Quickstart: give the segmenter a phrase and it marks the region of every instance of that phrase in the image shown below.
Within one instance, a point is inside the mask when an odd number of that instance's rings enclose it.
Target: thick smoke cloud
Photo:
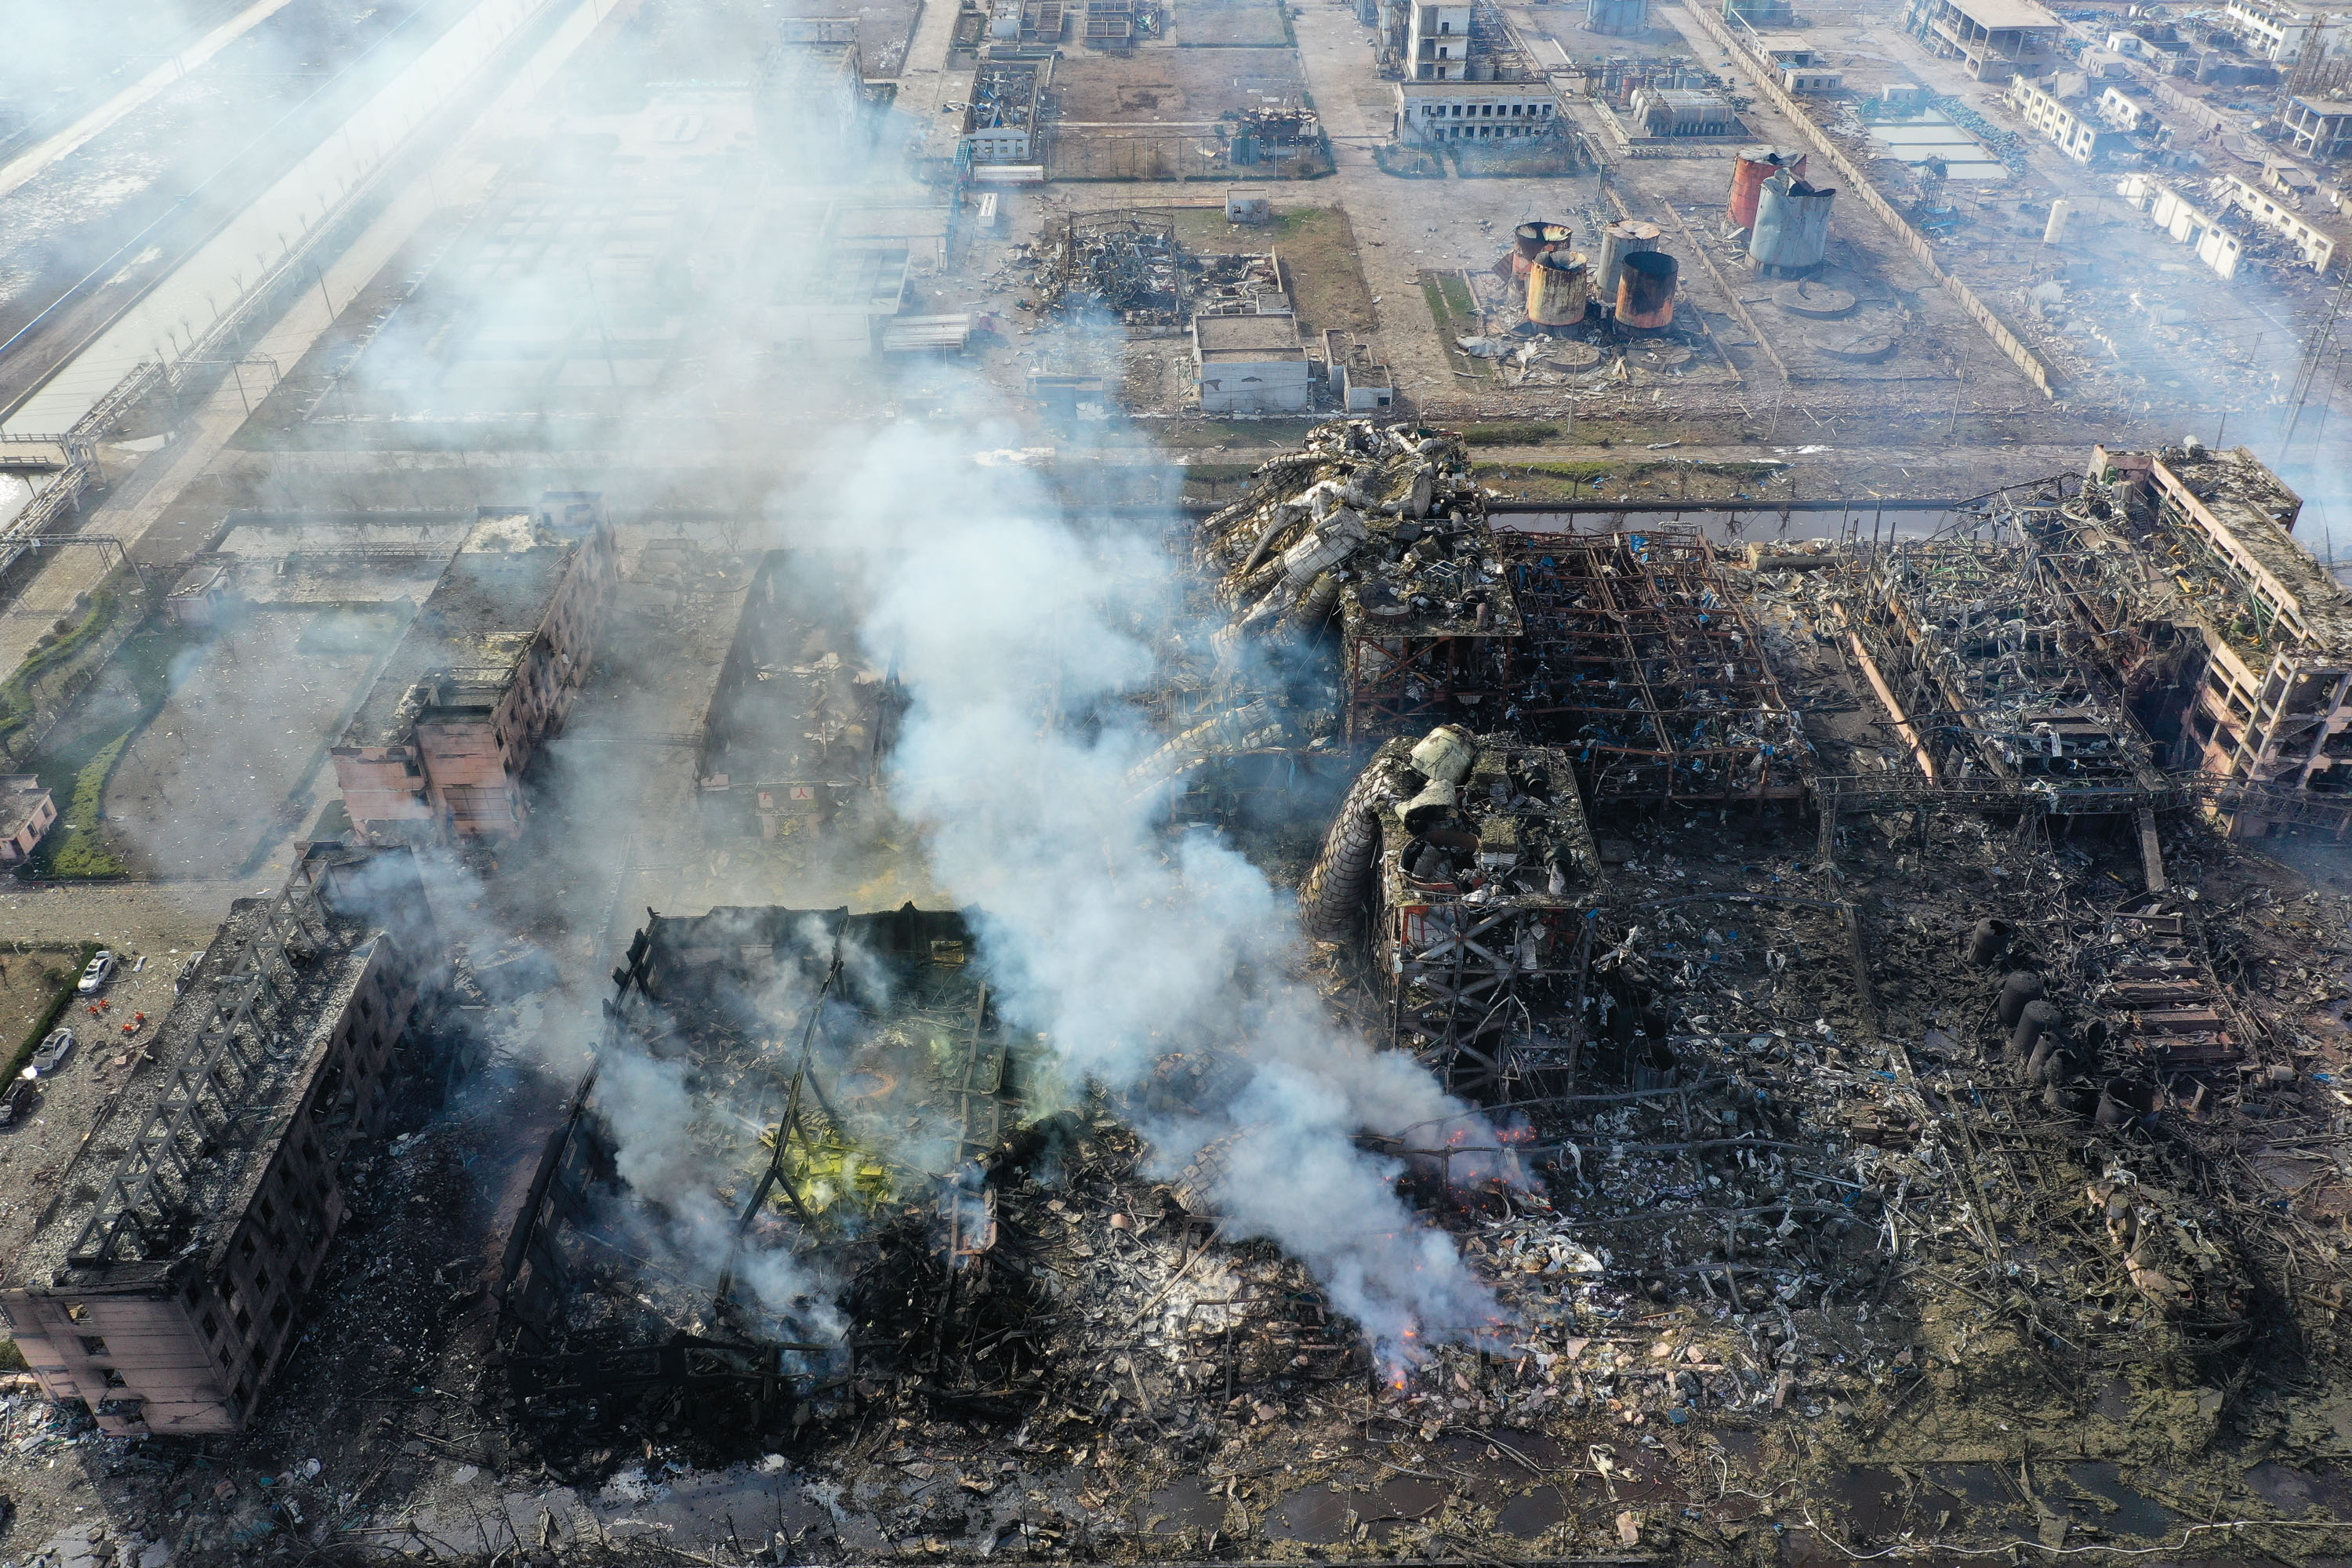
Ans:
[[[1268,1238],[1307,1265],[1385,1357],[1410,1362],[1414,1344],[1474,1333],[1494,1319],[1492,1300],[1442,1233],[1421,1224],[1393,1189],[1401,1163],[1362,1152],[1354,1135],[1446,1119],[1490,1136],[1415,1063],[1334,1028],[1311,986],[1288,973],[1298,946],[1289,901],[1231,846],[1202,834],[1167,835],[1164,800],[1137,795],[1125,775],[1159,743],[1129,701],[1154,676],[1153,633],[1175,614],[1172,564],[1157,544],[1131,531],[1071,526],[1042,486],[1020,472],[974,468],[970,451],[1013,441],[899,427],[855,455],[835,496],[793,498],[794,517],[827,517],[790,542],[845,548],[862,561],[872,605],[862,633],[876,657],[895,656],[913,702],[892,763],[896,805],[923,828],[938,880],[985,912],[984,941],[1008,1015],[1049,1037],[1066,1068],[1123,1097],[1146,1089],[1165,1055],[1228,1052],[1238,1066],[1229,1086],[1171,1110],[1162,1096],[1141,1119],[1163,1177],[1215,1142],[1226,1237]]]

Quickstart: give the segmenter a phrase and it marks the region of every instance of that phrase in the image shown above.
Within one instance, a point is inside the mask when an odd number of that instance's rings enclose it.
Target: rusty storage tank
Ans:
[[[1766,179],[1784,168],[1801,177],[1806,165],[1806,155],[1799,150],[1763,145],[1743,149],[1735,162],[1727,216],[1732,227],[1751,228],[1756,220],[1759,195]]]
[[[1640,330],[1654,330],[1668,326],[1673,321],[1679,268],[1675,258],[1661,251],[1631,252],[1622,258],[1615,313],[1620,326]]]
[[[1591,298],[1591,271],[1586,256],[1556,249],[1538,256],[1529,275],[1527,310],[1530,321],[1545,326],[1566,326],[1582,321]]]
[[[1530,221],[1517,226],[1514,232],[1515,248],[1512,258],[1512,271],[1522,282],[1527,279],[1537,257],[1549,252],[1566,248],[1573,233],[1569,226],[1552,222]]]
[[[1607,225],[1601,232],[1601,244],[1594,279],[1598,296],[1605,300],[1613,300],[1619,286],[1623,258],[1632,253],[1656,250],[1663,233],[1659,226],[1641,220],[1628,219]]]
[[[1825,256],[1834,189],[1819,189],[1784,169],[1767,179],[1759,191],[1755,222],[1750,232],[1748,255],[1759,267],[1794,272],[1818,265]]]

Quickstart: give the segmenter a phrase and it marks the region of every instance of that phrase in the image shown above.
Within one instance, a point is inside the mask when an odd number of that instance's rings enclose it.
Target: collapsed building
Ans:
[[[891,672],[868,667],[858,655],[856,631],[845,614],[846,583],[839,563],[824,550],[772,552],[760,566],[704,718],[697,779],[705,820],[717,831],[772,837],[804,827],[822,827],[847,807],[882,788],[882,766],[904,699]]]
[[[2218,452],[2192,443],[2149,453],[2095,451],[2082,492],[2042,521],[2041,568],[2074,608],[2105,659],[2122,673],[2151,731],[2167,744],[2169,765],[2200,774],[2217,819],[2233,835],[2258,836],[2268,824],[2326,826],[2340,833],[2352,820],[2352,599],[2292,533],[2302,501],[2245,447]]]
[[[554,496],[532,509],[485,509],[384,665],[331,752],[346,811],[360,831],[387,837],[513,837],[521,831],[529,811],[522,781],[541,744],[561,727],[591,667],[597,636],[617,580],[616,549],[599,496]]]
[[[2046,585],[2031,573],[2028,546],[1967,540],[1897,542],[1869,568],[1868,610],[1846,634],[1857,664],[1892,714],[1925,777],[1983,785],[1998,782],[2038,795],[2044,809],[2058,813],[2142,808],[2161,793],[2152,746],[2094,659],[2086,638]]]
[[[425,1035],[445,962],[410,852],[320,844],[307,850],[277,896],[237,900],[148,1048],[163,1070],[138,1078],[107,1107],[47,1193],[17,1192],[11,1201],[47,1204],[37,1230],[0,1279],[0,1313],[49,1397],[86,1401],[108,1434],[176,1436],[235,1431],[245,1426],[296,1339],[291,1328],[347,1210],[338,1167],[383,1127],[401,1047]]]
[[[878,1255],[946,1280],[986,1257],[994,1244],[993,1194],[983,1177],[1039,1095],[1036,1043],[1007,1028],[992,1003],[967,916],[908,907],[890,912],[725,908],[699,917],[654,917],[630,946],[596,1058],[546,1148],[504,1257],[499,1333],[515,1396],[525,1411],[589,1419],[656,1389],[741,1394],[751,1426],[788,1410],[818,1375],[895,1375],[897,1348],[859,1342],[841,1367],[807,1297],[777,1280],[876,1267]],[[629,1191],[646,1080],[673,1074],[691,1104],[695,1169],[643,1201]],[[903,1289],[906,1279],[883,1269],[877,1289]],[[649,1273],[635,1262],[650,1252],[662,1265]]]

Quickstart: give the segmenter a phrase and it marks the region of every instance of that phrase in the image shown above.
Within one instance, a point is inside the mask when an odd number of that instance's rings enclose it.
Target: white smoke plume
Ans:
[[[1118,1093],[1143,1086],[1166,1053],[1229,1049],[1246,1069],[1243,1086],[1216,1102],[1146,1119],[1160,1174],[1168,1175],[1209,1142],[1229,1135],[1221,1197],[1227,1238],[1267,1237],[1307,1266],[1391,1364],[1411,1363],[1418,1345],[1474,1335],[1496,1319],[1492,1300],[1442,1232],[1421,1222],[1393,1189],[1401,1163],[1360,1150],[1355,1134],[1444,1120],[1490,1145],[1488,1130],[1407,1057],[1378,1050],[1333,1026],[1311,986],[1286,973],[1297,944],[1290,901],[1231,846],[1199,833],[1168,836],[1164,799],[1137,797],[1125,774],[1160,742],[1128,700],[1154,678],[1150,637],[1174,611],[1173,565],[1155,542],[1131,531],[1074,528],[1042,486],[1021,472],[974,468],[971,437],[899,427],[851,458],[834,497],[793,497],[795,517],[830,516],[792,542],[849,549],[862,560],[872,605],[862,633],[876,657],[895,657],[913,703],[894,756],[896,803],[924,829],[937,880],[984,913],[983,940],[1009,1016],[1048,1036],[1066,1068]]]

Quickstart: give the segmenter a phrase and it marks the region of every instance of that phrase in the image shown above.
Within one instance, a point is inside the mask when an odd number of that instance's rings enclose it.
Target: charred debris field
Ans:
[[[84,1417],[12,1397],[10,1438],[31,1451],[85,1450],[102,1495],[183,1560],[1396,1562],[2308,1561],[2351,1547],[2352,1375],[2344,1320],[2351,1124],[2329,802],[2221,781],[2193,764],[2199,665],[2141,602],[2189,583],[2242,661],[2279,653],[2280,632],[2221,606],[2233,556],[2169,557],[2165,480],[2242,493],[2237,457],[2173,449],[1983,501],[1933,540],[1725,550],[1677,529],[1532,534],[1500,525],[1458,437],[1343,421],[1257,470],[1243,498],[1169,534],[1176,594],[1138,602],[1153,674],[1086,721],[1134,732],[1110,795],[1139,807],[1160,860],[1231,843],[1278,890],[1265,935],[1219,952],[1212,991],[1117,1061],[1041,1024],[1038,952],[991,906],[649,910],[598,1001],[587,1068],[534,1099],[513,959],[462,963],[447,995],[510,1089],[406,1104],[347,1177],[352,1206],[301,1341],[247,1430],[203,1439],[98,1438]],[[927,721],[889,679],[779,684],[887,753]],[[809,659],[824,639],[778,621],[759,636]],[[2300,577],[2305,626],[2334,613]]]

